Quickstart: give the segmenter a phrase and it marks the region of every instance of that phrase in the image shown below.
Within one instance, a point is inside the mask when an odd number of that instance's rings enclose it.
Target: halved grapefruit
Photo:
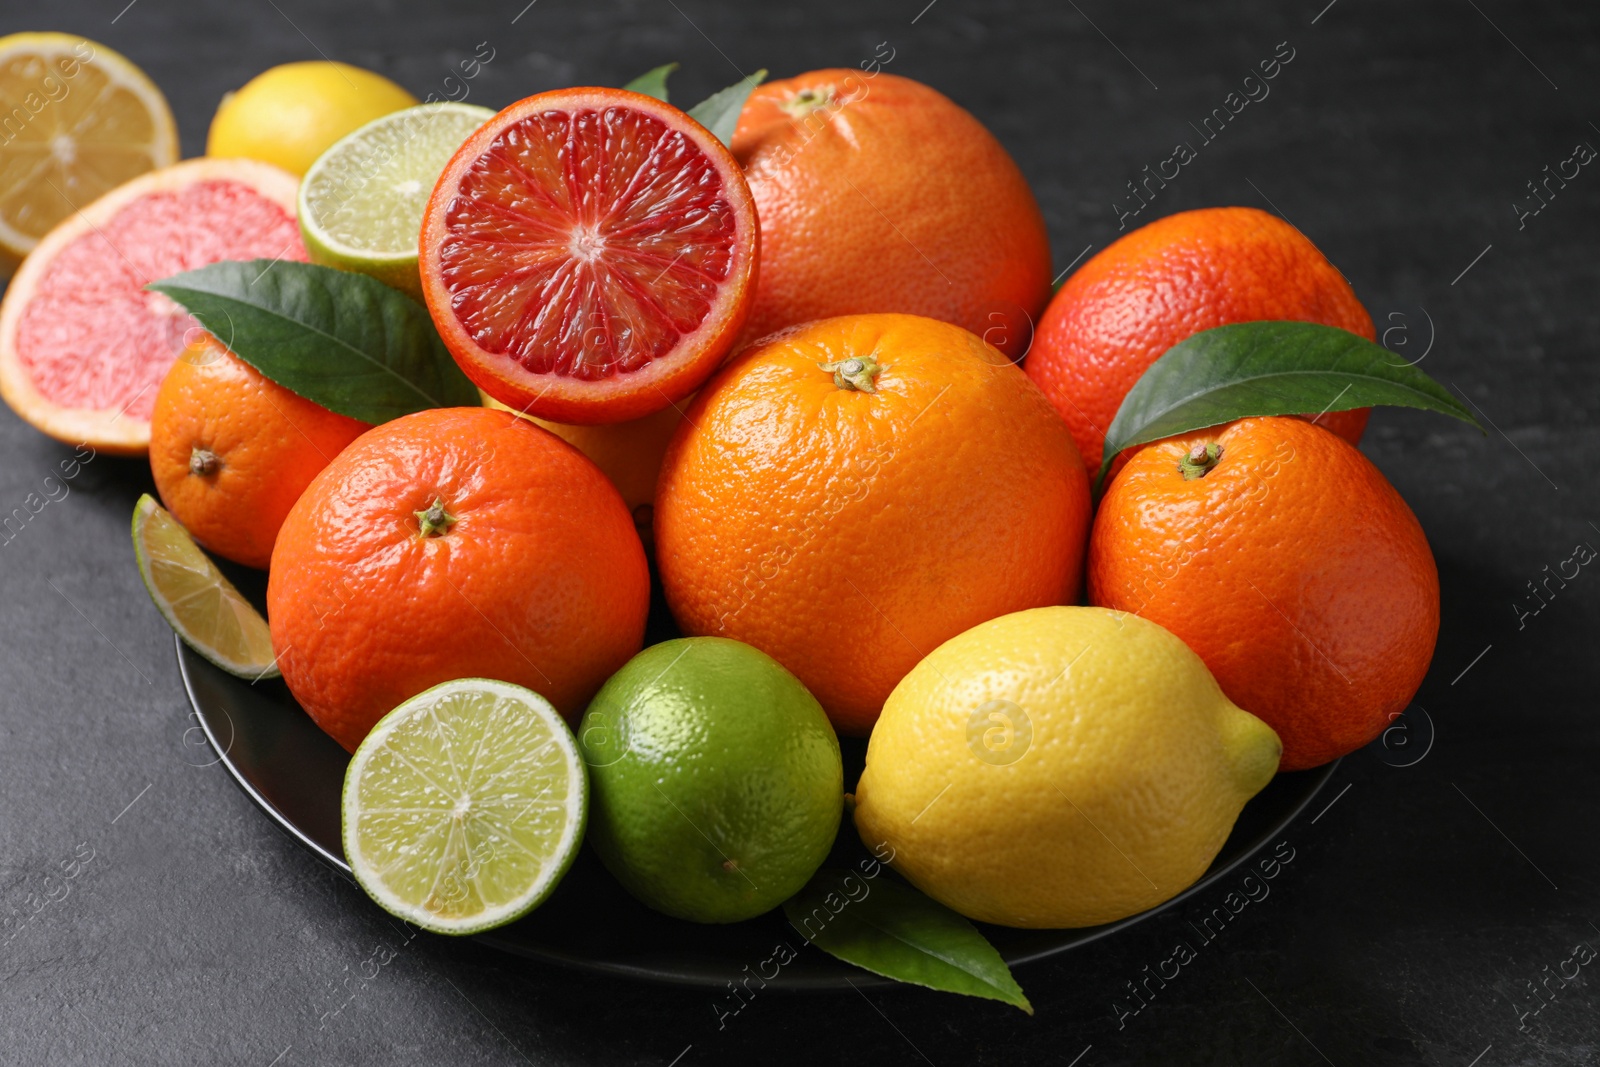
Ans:
[[[641,418],[686,397],[716,369],[741,332],[755,291],[758,232],[754,202],[737,162],[718,138],[683,112],[652,97],[613,88],[574,88],[538,94],[505,108],[462,144],[435,186],[421,230],[421,271],[426,302],[443,339],[466,374],[487,394],[518,411],[566,423],[607,423]]]
[[[306,258],[295,217],[296,178],[277,168],[249,159],[195,159],[150,172],[122,185],[67,218],[41,241],[22,265],[0,304],[0,396],[25,420],[52,437],[115,454],[140,455],[148,448],[150,416],[158,386],[197,322],[167,297],[142,289],[147,283],[220,260]]]

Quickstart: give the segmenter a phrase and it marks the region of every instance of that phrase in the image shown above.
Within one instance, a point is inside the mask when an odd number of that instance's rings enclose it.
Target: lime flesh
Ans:
[[[279,676],[267,622],[198,547],[184,528],[147,493],[137,501],[132,520],[132,538],[140,574],[155,605],[184,642],[218,667],[241,677],[253,680]]]
[[[502,925],[532,911],[554,890],[580,848],[587,809],[587,775],[571,732],[547,700],[523,687],[482,678],[446,682],[406,701],[379,721],[354,754],[346,772],[342,808],[344,851],[357,881],[380,906],[401,919],[440,934],[470,934]]]
[[[368,273],[404,290],[420,293],[417,259],[422,216],[439,175],[460,144],[495,113],[487,108],[457,103],[424,104],[385,115],[357,129],[330,147],[311,167],[300,186],[298,216],[307,247],[315,263]]]

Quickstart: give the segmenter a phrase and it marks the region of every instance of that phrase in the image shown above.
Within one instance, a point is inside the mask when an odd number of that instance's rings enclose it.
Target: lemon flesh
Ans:
[[[145,172],[177,162],[179,148],[174,120],[163,94],[135,65],[108,47],[71,33],[15,33],[0,38],[0,211],[0,275],[6,275],[56,224],[109,190]]]
[[[418,248],[421,220],[438,177],[460,144],[495,113],[487,108],[455,103],[419,105],[378,118],[341,139],[318,158],[301,182],[298,217],[312,260],[325,265],[370,274],[419,298]]]
[[[184,528],[147,493],[137,501],[132,522],[132,537],[140,574],[154,603],[180,638],[212,663],[229,672],[252,681],[279,675],[267,622],[198,547]]]
[[[1220,850],[1245,802],[1273,778],[1282,751],[1278,737],[1263,721],[1229,703],[1199,657],[1172,633],[1138,616],[1093,607],[1048,607],[1003,616],[964,632],[933,651],[892,691],[872,735],[855,802],[855,821],[863,841],[927,894],[972,919],[1017,927],[1046,928],[1095,926],[1146,910],[1181,892],[1202,875]]]
[[[357,881],[380,906],[406,922],[443,934],[470,934],[502,925],[533,911],[554,890],[580,848],[587,811],[587,776],[572,734],[548,700],[522,687],[483,678],[446,682],[408,700],[380,720],[358,748],[347,769],[342,804],[344,850]]]

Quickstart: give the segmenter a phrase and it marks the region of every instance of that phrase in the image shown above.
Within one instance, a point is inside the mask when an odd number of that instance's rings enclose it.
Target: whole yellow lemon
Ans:
[[[216,157],[246,157],[271,163],[302,177],[316,159],[337,140],[375,118],[418,103],[415,97],[395,83],[369,70],[331,61],[306,61],[279,65],[260,74],[238,90],[225,95],[212,122],[208,136],[206,155]]]
[[[1278,737],[1268,725],[1228,701],[1199,657],[1169,631],[1138,616],[1095,607],[1045,607],[1002,616],[968,630],[933,650],[893,690],[871,736],[865,767],[855,794],[855,821],[863,841],[884,856],[922,891],[969,918],[1014,927],[1046,928],[1095,926],[1145,910],[1177,894],[1200,877],[1220,850],[1244,803],[1272,779],[1282,750]]]

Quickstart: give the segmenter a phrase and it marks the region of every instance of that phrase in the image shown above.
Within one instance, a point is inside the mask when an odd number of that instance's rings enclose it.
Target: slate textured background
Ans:
[[[1281,76],[1134,221],[1202,205],[1253,204],[1289,217],[1347,274],[1392,346],[1473,402],[1493,428],[1487,437],[1444,419],[1389,409],[1375,414],[1363,448],[1404,493],[1430,534],[1444,580],[1444,630],[1406,747],[1351,756],[1325,796],[1337,802],[1289,828],[1294,858],[1270,887],[1140,1012],[1119,1021],[1112,1003],[1222,898],[1219,893],[1062,958],[1018,970],[1038,1015],[917,990],[758,998],[719,1030],[711,996],[526,965],[468,944],[402,938],[358,891],[290,844],[209,761],[183,699],[168,633],[141,590],[127,541],[128,513],[149,478],[141,463],[98,457],[0,555],[0,1058],[13,1063],[480,1064],[930,1063],[1439,1065],[1485,1067],[1600,1063],[1600,962],[1541,1001],[1530,991],[1585,942],[1600,949],[1595,629],[1600,577],[1587,567],[1534,616],[1527,588],[1584,542],[1600,547],[1596,351],[1600,343],[1600,171],[1588,165],[1538,213],[1518,222],[1527,182],[1600,137],[1600,8],[1542,0],[1310,0],[1197,4],[902,2],[718,5],[702,0],[313,3],[308,0],[54,0],[46,7],[0,11],[0,28],[77,31],[127,53],[165,87],[192,155],[221,94],[270,64],[324,55],[380,70],[424,96],[484,41],[496,51],[469,98],[493,106],[566,83],[615,83],[677,58],[676,95],[691,101],[762,65],[781,76],[824,65],[854,66],[889,42],[893,72],[929,81],[978,115],[1013,152],[1044,205],[1059,270],[1117,236],[1116,199],[1284,41],[1296,54]],[[20,504],[69,453],[0,411],[0,514]],[[25,920],[49,873],[94,850],[65,899]],[[380,945],[398,954],[370,981],[356,976]]]

